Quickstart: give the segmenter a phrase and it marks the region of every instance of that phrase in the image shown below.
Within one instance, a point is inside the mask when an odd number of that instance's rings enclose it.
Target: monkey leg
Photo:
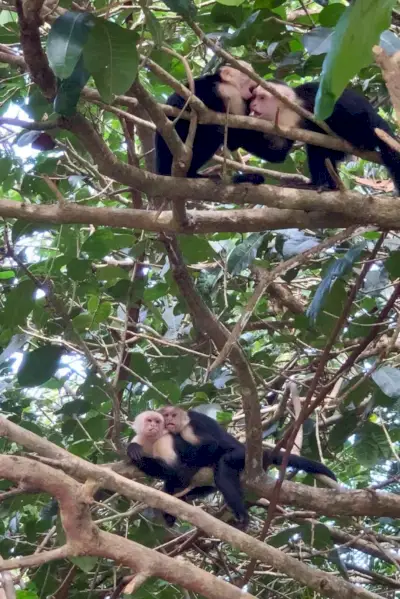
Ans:
[[[236,449],[234,451],[224,455],[219,461],[216,466],[214,475],[215,479],[215,483],[218,489],[222,494],[227,504],[233,512],[235,516],[244,528],[248,525],[248,514],[244,503],[242,487],[240,481],[240,471],[235,466],[236,463],[242,463],[241,449],[236,456]],[[244,458],[243,465],[244,467]]]

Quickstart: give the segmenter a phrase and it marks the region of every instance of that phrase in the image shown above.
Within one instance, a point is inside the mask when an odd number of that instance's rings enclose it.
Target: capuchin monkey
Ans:
[[[142,447],[128,448],[128,455],[136,466],[150,476],[159,477],[166,481],[164,490],[170,494],[174,494],[188,486],[194,475],[204,468],[213,466],[215,486],[221,493],[243,528],[248,525],[248,516],[243,497],[243,493],[240,481],[240,475],[245,465],[245,446],[222,428],[214,419],[195,411],[188,411],[175,407],[164,407],[158,411],[163,418],[167,434],[162,436],[153,444],[152,452],[153,458],[143,456]],[[316,474],[322,474],[336,481],[335,476],[331,470],[322,464],[290,453],[288,466]],[[266,468],[271,463],[278,465],[282,463],[284,451],[274,456],[272,451],[265,449],[263,455],[263,467]],[[195,488],[183,498],[190,499],[206,495],[216,490],[213,486]],[[160,466],[164,461],[167,466],[160,476]],[[140,437],[136,444],[142,445]],[[137,430],[136,420],[134,425]]]
[[[251,98],[253,89],[258,85],[250,78],[231,66],[223,66],[214,75],[208,75],[194,79],[195,95],[211,110],[224,113],[228,112],[235,115],[248,115],[248,102]],[[200,124],[197,127],[192,150],[192,161],[185,177],[192,178],[202,177],[197,171],[210,159],[224,142],[224,126]],[[157,173],[161,175],[171,175],[173,157],[166,143],[158,131],[155,138],[156,164]],[[186,140],[189,129],[189,121],[179,118],[175,124],[175,128],[182,141]],[[168,105],[180,109],[184,108],[186,100],[177,93],[173,93],[167,100]],[[230,133],[234,129],[229,129],[227,144],[230,149]],[[247,63],[241,60],[240,63],[250,69],[253,68]],[[239,147],[237,140],[234,148]],[[169,119],[174,120],[174,116]]]
[[[400,192],[400,155],[376,135],[374,129],[379,128],[395,139],[391,128],[378,114],[366,98],[353,90],[347,88],[338,99],[331,115],[325,121],[332,131],[360,150],[372,151],[379,149],[382,159],[395,185],[398,195]],[[254,91],[250,106],[250,116],[266,120],[287,127],[298,127],[317,132],[324,133],[317,125],[300,116],[259,85]],[[230,149],[235,149],[240,146],[249,152],[267,161],[279,163],[284,161],[294,142],[284,138],[252,130],[243,130],[239,134],[237,129],[232,131]],[[325,159],[329,158],[336,173],[338,163],[346,158],[346,153],[309,144],[305,144],[312,184],[321,189],[337,189],[337,183],[330,174],[325,164]],[[318,82],[307,83],[292,89],[282,82],[273,82],[276,88],[290,100],[299,104],[310,112],[314,111],[315,100],[319,86]],[[234,178],[235,183],[251,182],[255,184],[254,177],[243,174]]]
[[[192,486],[191,482],[201,467],[195,464],[192,445],[184,439],[185,431],[182,430],[183,436],[175,436],[169,433],[164,425],[164,417],[157,411],[146,411],[139,414],[131,424],[136,433],[127,448],[127,453],[132,463],[147,475],[164,480],[164,492],[173,495]],[[205,496],[216,490],[211,486],[193,487],[182,495],[183,500],[193,499]],[[207,454],[217,448],[217,443],[210,437],[202,459],[205,464],[213,460]],[[175,517],[166,513],[162,514],[168,525],[172,526],[177,521]],[[189,438],[193,443],[194,437],[189,426],[187,432]],[[211,473],[207,472],[205,478],[209,479]],[[180,457],[186,457],[183,462]]]

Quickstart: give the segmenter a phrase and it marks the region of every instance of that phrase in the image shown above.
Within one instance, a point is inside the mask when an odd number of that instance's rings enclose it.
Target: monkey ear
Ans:
[[[220,70],[220,76],[222,81],[226,83],[235,83],[234,78],[232,71],[232,68],[228,66],[222,66]]]
[[[137,426],[139,423],[137,418],[136,418],[132,421],[127,421],[127,423],[136,433],[137,431]]]

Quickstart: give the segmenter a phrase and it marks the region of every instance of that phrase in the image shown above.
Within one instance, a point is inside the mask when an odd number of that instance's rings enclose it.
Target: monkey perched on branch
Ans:
[[[164,407],[157,412],[147,411],[139,414],[133,424],[137,434],[129,445],[127,452],[133,464],[150,476],[164,480],[164,491],[172,495],[189,487],[195,476],[204,468],[212,468],[214,473],[214,485],[195,487],[183,496],[183,500],[206,496],[218,488],[240,524],[244,527],[248,525],[248,516],[243,497],[240,475],[245,465],[245,446],[222,428],[214,419],[193,410],[188,411],[175,407]],[[290,454],[288,466],[316,474],[322,474],[334,480],[335,476],[331,470],[321,463],[299,456]],[[278,465],[282,463],[284,452],[274,455],[272,450],[264,449],[263,456],[263,465],[265,469],[271,463]],[[176,519],[172,516],[167,516],[167,522],[172,525]]]

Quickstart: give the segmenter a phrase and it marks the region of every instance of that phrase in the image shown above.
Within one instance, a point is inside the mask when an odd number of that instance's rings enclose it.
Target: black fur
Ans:
[[[141,456],[135,451],[130,450],[132,443],[128,448],[128,454],[135,465],[147,474],[165,480],[164,491],[172,495],[188,486],[195,473],[203,467],[214,467],[214,474],[215,486],[222,494],[226,502],[243,526],[248,523],[248,514],[244,503],[240,475],[245,466],[245,446],[236,439],[213,419],[203,414],[193,411],[188,411],[191,426],[199,441],[199,445],[192,445],[183,439],[180,434],[174,435],[174,446],[176,453],[176,464],[172,467],[163,464],[162,460]],[[314,474],[323,474],[336,481],[334,473],[323,464],[296,455],[290,454],[288,466]],[[264,469],[271,463],[279,466],[282,462],[284,451],[275,455],[269,450],[264,450],[263,463]],[[184,499],[192,499],[209,493],[215,489],[210,486],[205,489],[201,487],[192,490]],[[167,521],[170,525],[175,521],[174,516],[167,516]]]
[[[326,122],[335,133],[361,150],[371,151],[379,149],[384,163],[396,187],[398,193],[400,193],[400,155],[393,150],[375,134],[374,128],[380,128],[394,138],[393,132],[385,120],[381,118],[367,99],[362,95],[351,89],[346,89],[337,101],[331,116],[327,118]],[[280,140],[275,136],[267,136],[261,132],[243,129],[241,133],[232,133],[230,149],[241,147],[255,155],[270,162],[279,163],[284,161],[294,142],[287,139]],[[329,173],[324,162],[326,158],[330,159],[336,172],[338,163],[346,158],[346,153],[307,144],[306,148],[312,184],[320,188],[336,189],[337,185]],[[294,89],[304,108],[311,112],[314,111],[315,100],[319,85],[318,81],[301,85]],[[312,131],[323,132],[320,128],[310,121],[299,118],[299,127]],[[239,175],[235,182],[254,182],[245,175]]]
[[[216,125],[205,125],[201,124],[197,126],[196,133],[193,145],[193,151],[192,160],[186,176],[189,178],[195,178],[202,177],[197,172],[214,154],[222,144],[224,136],[223,128]],[[207,107],[217,112],[225,112],[225,106],[223,101],[217,93],[217,85],[222,81],[218,72],[216,74],[203,76],[194,80],[195,88],[195,95],[202,100]],[[156,162],[157,173],[162,175],[171,176],[172,160],[172,155],[166,143],[158,131],[155,138]],[[185,141],[188,134],[189,126],[189,121],[180,118],[175,124],[175,128],[181,139]],[[184,107],[186,101],[175,92],[167,100],[168,105],[180,109]],[[176,117],[170,117],[171,121]]]

